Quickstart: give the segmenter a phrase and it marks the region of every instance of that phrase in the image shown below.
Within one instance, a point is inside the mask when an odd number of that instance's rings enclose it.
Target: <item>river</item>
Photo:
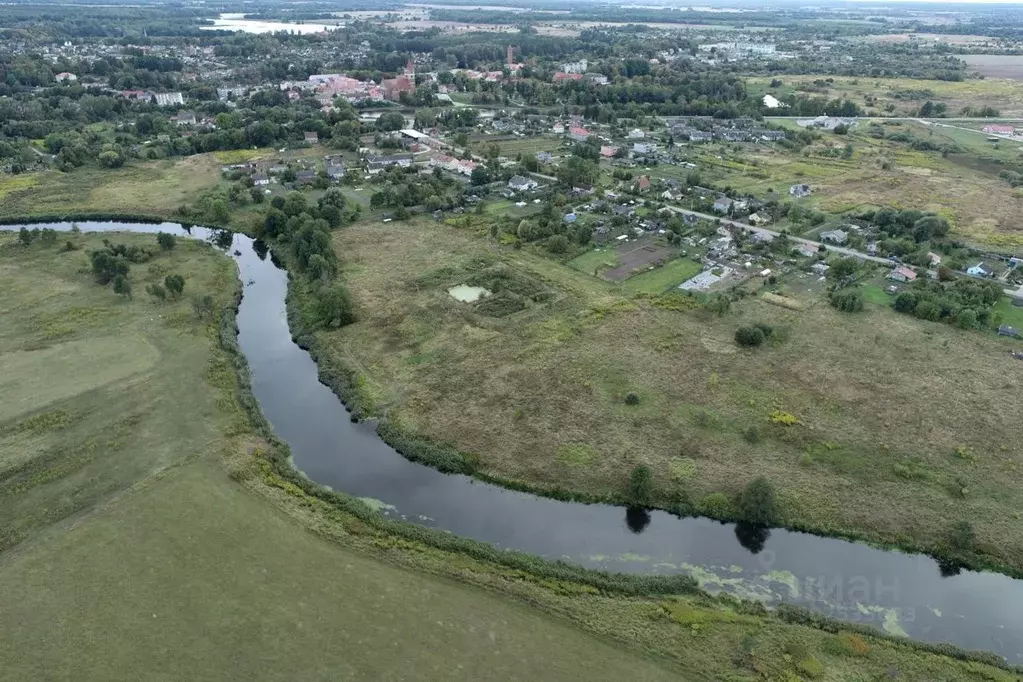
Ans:
[[[308,22],[298,23],[246,19],[244,14],[236,13],[224,13],[218,18],[213,20],[213,26],[200,26],[201,30],[218,30],[237,31],[256,34],[271,33],[282,31],[290,33],[303,34],[311,34],[334,30],[344,25]]]
[[[238,314],[239,344],[251,368],[253,392],[277,434],[290,446],[296,467],[317,483],[369,500],[385,514],[507,548],[606,570],[634,573],[690,573],[709,591],[723,590],[775,604],[785,600],[851,621],[872,623],[888,631],[931,642],[947,641],[965,648],[996,651],[1013,663],[1023,662],[1023,582],[997,573],[965,571],[946,576],[931,557],[882,550],[867,545],[784,530],[755,531],[702,518],[679,518],[666,512],[564,502],[512,491],[459,475],[447,475],[407,460],[377,438],[373,423],[352,424],[338,398],[318,380],[315,363],[291,339],[285,308],[288,275],[248,237],[236,234],[228,251],[236,261],[245,290]],[[91,231],[171,232],[187,237],[181,226],[81,222],[80,229]],[[189,235],[207,240],[217,232],[193,227]],[[69,223],[49,226],[68,230]]]

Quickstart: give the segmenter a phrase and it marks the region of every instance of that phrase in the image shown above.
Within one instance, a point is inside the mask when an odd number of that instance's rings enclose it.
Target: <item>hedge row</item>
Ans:
[[[100,212],[72,212],[64,213],[38,214],[29,216],[18,216],[0,217],[0,225],[13,225],[39,223],[91,222],[116,222],[158,224],[172,222],[187,227],[194,226],[189,223],[161,216],[132,213]]]

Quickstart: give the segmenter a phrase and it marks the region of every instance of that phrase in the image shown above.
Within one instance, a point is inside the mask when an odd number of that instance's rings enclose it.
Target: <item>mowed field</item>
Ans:
[[[721,318],[701,311],[677,312],[633,297],[601,279],[528,252],[505,249],[484,237],[487,228],[458,228],[424,221],[409,224],[357,225],[337,234],[335,241],[362,318],[354,326],[319,336],[328,352],[359,371],[365,395],[376,411],[411,429],[479,456],[485,471],[509,478],[596,494],[624,490],[630,469],[642,463],[653,470],[658,501],[667,505],[682,496],[697,506],[715,491],[734,497],[749,480],[763,474],[778,488],[786,523],[836,532],[855,532],[890,541],[914,539],[926,545],[941,543],[954,522],[967,519],[976,527],[980,550],[1001,563],[1023,568],[1023,530],[1017,518],[1023,494],[1015,484],[1020,469],[1012,396],[1021,387],[1003,341],[905,317],[878,307],[854,316],[840,314],[820,300],[807,299],[802,310],[788,310],[752,297]],[[545,302],[501,318],[484,315],[446,295],[447,288],[461,283],[483,268],[497,268],[554,292]],[[754,352],[737,349],[732,337],[738,325],[765,321],[778,328],[777,343]],[[799,423],[788,427],[771,422],[776,410],[793,415]],[[584,449],[591,454],[584,461],[559,455]],[[624,403],[629,392],[639,395],[638,406]]]
[[[20,246],[11,233],[0,233],[0,269],[6,292],[0,304],[0,391],[0,603],[4,633],[0,641],[0,680],[130,680],[149,679],[235,680],[471,680],[488,679],[621,680],[632,674],[651,681],[677,678],[654,662],[496,594],[400,568],[321,539],[228,476],[226,466],[261,446],[237,403],[234,371],[216,344],[214,331],[194,318],[187,294],[212,293],[222,310],[238,287],[232,262],[205,246],[181,240],[173,252],[132,268],[135,296],[129,301],[94,283],[85,266],[87,249],[101,246],[100,236],[68,236],[82,249],[65,253],[51,245]],[[174,271],[186,277],[185,300],[157,304],[144,294],[144,284]],[[153,236],[106,235],[114,241],[156,246]]]
[[[1007,79],[1018,81],[1023,80],[1023,55],[1007,55],[977,54],[975,55],[962,55],[958,57],[965,62],[974,70],[988,78]]]

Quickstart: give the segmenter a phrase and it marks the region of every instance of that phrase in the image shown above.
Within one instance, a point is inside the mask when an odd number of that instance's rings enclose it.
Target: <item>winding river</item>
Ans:
[[[245,235],[229,235],[219,241],[236,260],[245,290],[238,314],[239,344],[250,365],[254,394],[278,435],[290,445],[296,467],[318,483],[368,500],[386,514],[508,548],[607,570],[640,573],[691,573],[709,591],[722,590],[775,603],[787,600],[848,621],[872,623],[889,631],[932,642],[948,641],[965,648],[996,651],[1013,663],[1023,663],[1023,583],[1000,574],[967,571],[945,576],[934,559],[786,530],[754,531],[701,518],[679,518],[665,512],[563,502],[512,491],[409,462],[377,438],[372,423],[352,424],[338,398],[318,381],[315,363],[291,340],[285,308],[288,275]],[[80,229],[91,231],[169,232],[213,241],[217,232],[196,227],[187,232],[177,224],[155,225],[81,222]],[[49,227],[68,230],[70,224],[54,224]]]

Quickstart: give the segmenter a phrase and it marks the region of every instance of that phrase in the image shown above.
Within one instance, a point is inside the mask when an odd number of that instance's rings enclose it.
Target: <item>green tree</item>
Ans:
[[[124,275],[118,274],[113,281],[113,289],[116,294],[124,296],[130,300],[132,297],[132,286],[130,280]]]
[[[640,505],[645,505],[649,503],[653,490],[652,472],[646,465],[637,465],[631,472],[629,480],[629,496],[633,503]]]
[[[173,234],[162,232],[157,233],[157,242],[160,247],[166,251],[173,250],[176,244],[176,238]]]
[[[323,287],[318,293],[315,309],[319,323],[326,328],[339,328],[352,323],[356,318],[354,308],[354,304],[348,291],[342,284],[337,283],[330,286]]]
[[[719,316],[722,316],[730,310],[731,301],[725,294],[718,293],[713,296],[709,297],[703,307]]]
[[[767,479],[761,476],[750,482],[741,494],[739,502],[739,513],[743,521],[762,526],[772,525],[776,520],[777,514],[775,496],[773,487]]]
[[[766,338],[764,333],[760,328],[753,326],[744,326],[737,329],[735,333],[735,340],[738,345],[749,347],[756,347],[762,345]]]
[[[35,236],[32,231],[31,231],[25,227],[21,227],[19,231],[18,239],[21,244],[25,246],[29,246],[32,242],[34,240]]]
[[[916,308],[918,301],[916,295],[907,291],[899,294],[895,299],[893,306],[897,312],[906,313],[912,313]]]
[[[833,292],[830,296],[830,302],[832,306],[841,311],[846,312],[858,312],[864,310],[864,299],[861,291],[857,289],[843,289]]]
[[[547,247],[550,252],[554,254],[563,254],[567,252],[569,243],[567,237],[564,235],[558,234],[550,237],[547,241]]]
[[[214,298],[209,294],[203,294],[192,297],[192,308],[194,313],[199,320],[206,322],[212,321],[216,308]]]
[[[183,294],[183,290],[185,286],[185,278],[178,274],[170,274],[165,277],[164,282],[164,286],[172,298],[178,298]]]
[[[827,274],[833,279],[840,280],[856,273],[859,265],[858,261],[854,258],[839,258],[832,262]]]

